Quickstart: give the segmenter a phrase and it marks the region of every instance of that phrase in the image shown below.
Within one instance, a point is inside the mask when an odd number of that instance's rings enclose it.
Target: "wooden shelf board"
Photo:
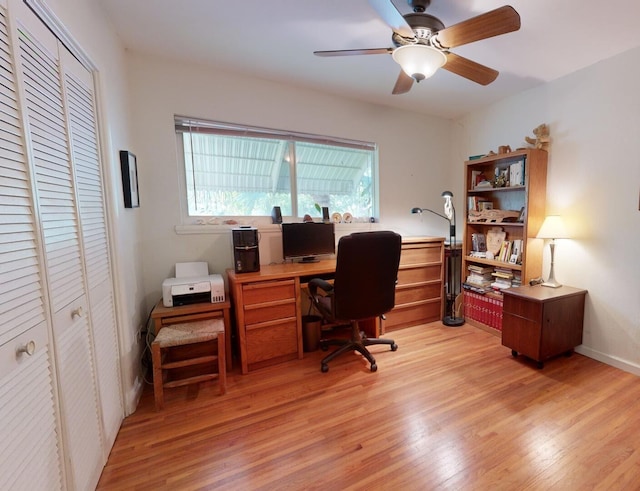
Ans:
[[[475,263],[484,264],[495,267],[499,267],[511,269],[517,271],[522,271],[522,265],[501,261],[491,260],[484,258],[480,258],[469,256],[464,257],[466,263],[472,262]]]

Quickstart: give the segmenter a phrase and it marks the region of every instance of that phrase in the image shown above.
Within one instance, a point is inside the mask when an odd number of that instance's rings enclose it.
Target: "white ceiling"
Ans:
[[[413,86],[409,94],[390,95],[400,68],[387,54],[376,55],[322,58],[313,55],[313,51],[322,50],[392,47],[391,31],[366,0],[96,0],[102,6],[129,50],[209,64],[249,76],[273,80],[377,103],[449,118],[453,118],[511,95],[544,83],[640,45],[640,2],[629,0],[514,0],[509,3],[520,13],[522,26],[518,31],[453,49],[455,53],[500,71],[498,79],[488,86],[481,86],[441,69],[431,78]],[[427,11],[449,26],[504,5],[502,0],[433,0]],[[403,14],[411,11],[405,0],[392,0]]]

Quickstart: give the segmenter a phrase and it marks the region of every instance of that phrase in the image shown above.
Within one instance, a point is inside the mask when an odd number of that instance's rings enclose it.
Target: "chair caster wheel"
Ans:
[[[322,364],[321,367],[321,372],[324,373],[328,372],[329,371],[329,367],[328,364]]]
[[[511,353],[514,358],[518,356],[518,352],[516,350],[512,350]]]
[[[322,351],[328,351],[328,345],[325,343],[320,343],[320,347]]]
[[[376,363],[372,363],[370,368],[371,372],[376,372],[378,367]]]
[[[396,351],[398,349],[398,345],[395,343],[394,342],[391,346],[391,351]]]

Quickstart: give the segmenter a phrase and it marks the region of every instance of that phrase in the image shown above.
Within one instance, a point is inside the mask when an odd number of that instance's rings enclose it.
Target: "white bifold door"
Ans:
[[[0,489],[94,489],[123,417],[118,345],[104,186],[97,128],[92,73],[77,60],[21,1],[0,0],[0,180],[0,422]]]

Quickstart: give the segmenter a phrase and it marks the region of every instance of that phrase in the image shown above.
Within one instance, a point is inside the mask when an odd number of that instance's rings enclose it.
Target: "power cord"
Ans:
[[[150,327],[151,316],[153,309],[153,307],[149,312],[149,313],[143,328],[139,333],[140,337],[145,339],[145,345],[141,355],[140,364],[141,376],[144,382],[148,385],[152,385],[153,381],[148,378],[149,371],[152,367],[151,352],[151,345],[155,337],[155,335]],[[157,301],[154,305],[158,303]]]

